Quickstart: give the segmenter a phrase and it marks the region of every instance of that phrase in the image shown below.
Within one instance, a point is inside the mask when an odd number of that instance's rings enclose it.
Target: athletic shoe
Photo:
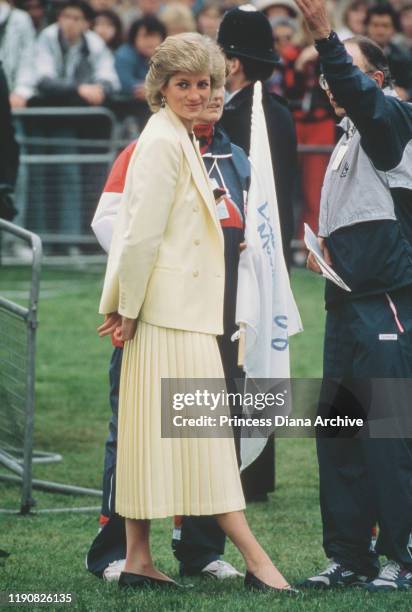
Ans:
[[[403,566],[395,561],[390,560],[384,564],[376,578],[362,585],[363,587],[371,592],[379,592],[399,590],[405,590],[412,587],[412,572],[403,567]]]
[[[205,575],[213,577],[219,580],[223,580],[231,578],[244,577],[244,575],[238,571],[229,563],[223,560],[216,560],[211,562],[202,569],[200,573],[201,575]]]
[[[297,586],[302,588],[323,589],[331,589],[341,587],[354,586],[366,582],[367,578],[366,576],[361,576],[337,563],[332,560],[329,566],[322,572],[309,578]]]
[[[123,571],[125,566],[125,558],[120,560],[114,561],[107,566],[103,572],[103,579],[110,582],[118,582],[120,575]]]

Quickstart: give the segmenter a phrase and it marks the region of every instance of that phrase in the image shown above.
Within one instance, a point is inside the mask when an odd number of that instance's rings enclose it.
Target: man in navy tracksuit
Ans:
[[[296,0],[315,39],[323,70],[321,82],[338,116],[342,118],[343,135],[335,149],[325,176],[321,199],[319,237],[324,256],[353,292],[347,293],[328,281],[325,292],[327,313],[324,354],[324,378],[318,413],[324,417],[353,413],[368,419],[365,428],[354,431],[319,429],[317,440],[324,549],[331,562],[327,569],[305,581],[304,586],[322,588],[361,584],[371,591],[396,590],[412,587],[412,439],[403,437],[402,425],[389,428],[410,403],[410,396],[401,397],[408,378],[412,378],[412,105],[399,100],[393,92],[386,58],[378,47],[368,39],[357,37],[342,44],[331,28],[323,0]],[[377,522],[380,529],[375,551],[371,548],[371,529]],[[386,556],[387,560],[379,572],[379,554]],[[307,266],[319,272],[311,255]],[[381,407],[381,420],[374,418]]]

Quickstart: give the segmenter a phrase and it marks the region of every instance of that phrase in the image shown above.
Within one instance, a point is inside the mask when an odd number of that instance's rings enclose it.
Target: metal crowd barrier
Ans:
[[[110,168],[117,153],[117,123],[115,115],[108,109],[101,107],[92,108],[60,107],[35,107],[14,110],[17,139],[20,145],[20,165],[15,199],[19,202],[19,213],[15,223],[38,234],[45,245],[55,245],[56,254],[65,250],[82,245],[98,245],[90,229],[90,223]]]
[[[15,222],[40,236],[48,254],[54,259],[60,255],[100,255],[101,251],[89,226],[107,176],[119,149],[128,144],[120,139],[121,124],[113,112],[103,107],[34,107],[15,110],[16,130],[21,149],[20,166],[16,194],[19,205],[19,214]],[[313,154],[329,156],[333,149],[331,145],[299,145],[298,150],[300,157]],[[292,244],[292,250],[303,249],[303,241],[295,239]],[[303,206],[298,197],[297,210]]]
[[[33,255],[29,300],[28,306],[23,306],[0,295],[0,464],[17,474],[21,483],[21,513],[27,513],[33,504],[32,495],[32,466],[33,432],[35,401],[35,364],[37,317],[42,249],[41,239],[34,234],[0,219],[0,232],[2,236],[6,233],[23,240],[31,247]]]
[[[40,289],[40,277],[42,258],[42,243],[39,236],[4,220],[0,219],[0,274],[2,263],[2,241],[23,240],[32,251],[27,292],[21,292],[29,300],[25,306],[4,296],[0,287],[0,465],[14,474],[0,473],[0,480],[21,484],[21,494],[20,513],[27,514],[35,504],[32,495],[32,489],[55,492],[101,496],[100,490],[41,480],[32,479],[32,463],[48,463],[62,461],[61,454],[33,451],[33,438],[35,407],[36,334],[38,325],[38,308]],[[69,507],[70,512],[77,510]],[[97,509],[93,507],[82,510]],[[8,512],[1,508],[0,512]]]

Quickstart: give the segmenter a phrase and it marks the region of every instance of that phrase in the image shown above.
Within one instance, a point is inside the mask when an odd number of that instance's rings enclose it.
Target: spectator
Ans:
[[[162,0],[136,0],[136,6],[138,11],[140,12],[141,16],[150,15],[157,15],[160,11],[162,3]]]
[[[93,10],[85,0],[67,0],[61,7],[56,23],[49,26],[39,35],[36,47],[36,81],[41,104],[99,106],[108,101],[108,97],[120,87],[114,64],[114,56],[99,35],[89,30],[94,16]],[[53,179],[56,201],[60,204],[50,209],[45,172],[41,166],[30,177],[36,188],[32,190],[30,215],[32,225],[37,231],[71,235],[75,238],[82,234],[86,209],[85,205],[87,191],[95,180],[92,164],[87,168],[87,176],[77,164],[67,164],[54,173]],[[71,119],[64,121],[51,117],[44,123],[37,121],[32,134],[44,139],[52,137],[54,141],[67,140],[64,152],[75,156],[79,152],[75,141],[79,138],[102,138],[105,129],[99,116],[94,116],[84,121]],[[61,146],[48,146],[47,153],[61,152]],[[55,246],[61,253],[66,248],[62,243]],[[69,252],[76,252],[77,248],[69,246]]]
[[[277,17],[270,20],[271,25],[274,38],[275,49],[282,58],[282,53],[292,45],[297,33],[297,25],[295,20],[285,17]]]
[[[214,0],[206,0],[203,5],[203,6],[197,14],[196,20],[197,24],[197,31],[202,34],[208,36],[212,39],[215,40],[217,36],[217,32],[222,18],[222,11],[219,4]]]
[[[400,20],[401,33],[397,34],[394,38],[394,42],[400,46],[405,52],[410,53],[412,52],[412,2],[409,2],[402,8],[399,14]]]
[[[297,8],[295,2],[292,0],[254,0],[254,4],[258,10],[262,12],[266,15],[269,20],[280,17],[296,18],[298,13],[297,12]]]
[[[177,3],[187,7],[188,8],[194,13],[195,11],[195,6],[199,4],[199,0],[164,0],[164,2],[163,2],[165,5]]]
[[[28,13],[31,18],[33,26],[37,35],[48,25],[49,25],[49,21],[47,15],[47,5],[46,0],[22,0],[19,6],[23,10]]]
[[[97,33],[104,41],[108,48],[114,51],[123,43],[123,32],[122,23],[119,16],[113,10],[104,10],[97,13],[93,25],[93,31]]]
[[[292,99],[293,113],[295,121],[298,145],[325,147],[334,145],[336,140],[336,122],[327,104],[327,100],[319,85],[319,61],[317,57],[298,65],[300,70],[296,72],[295,88],[286,93]],[[320,199],[322,185],[329,158],[329,153],[304,153],[299,156],[302,186],[303,205],[298,225],[297,238],[303,239],[305,222],[315,231],[317,231]],[[301,263],[301,256],[299,252],[294,262]]]
[[[159,16],[166,28],[167,36],[175,35],[181,33],[192,32],[196,31],[196,23],[191,9],[185,5],[178,2],[172,2],[166,6]]]
[[[410,100],[412,97],[412,64],[410,55],[406,53],[397,45],[393,41],[396,32],[399,28],[399,22],[398,15],[390,4],[382,4],[371,7],[368,11],[365,23],[367,36],[380,46],[387,58],[390,70],[395,83],[395,88],[399,96],[404,100]]]
[[[295,120],[296,132],[299,145],[314,146],[326,146],[335,144],[335,119],[327,99],[319,85],[319,57],[306,26],[289,41],[284,19],[272,22],[276,48],[282,59],[281,81],[276,84],[279,89],[275,91],[273,76],[270,83],[270,89],[285,96],[289,102]],[[318,221],[321,188],[329,156],[321,153],[304,153],[299,156],[301,187],[300,200],[302,204],[297,230],[297,238],[303,239],[304,222],[316,230]],[[307,259],[304,252],[295,252],[294,257],[295,263],[300,264]],[[328,3],[328,13],[333,14],[332,5]],[[280,32],[280,40],[276,40],[279,36],[278,27],[284,24]],[[289,19],[289,24],[295,23]],[[279,79],[279,72],[275,76]]]
[[[403,7],[405,3],[405,0],[389,0],[390,5],[393,7],[396,12],[399,12]]]
[[[15,138],[10,106],[9,99],[9,93],[6,78],[0,62],[0,167],[0,218],[12,220],[17,211],[14,207],[13,196],[14,187],[16,182],[19,158],[19,149]]]
[[[89,3],[91,7],[95,13],[99,13],[103,11],[113,11],[118,3],[117,0],[89,0]]]
[[[364,35],[365,31],[365,21],[369,5],[368,0],[353,0],[345,8],[342,15],[342,27],[336,31],[341,41],[345,40],[354,36],[355,35]]]
[[[224,14],[226,12],[241,5],[245,4],[245,0],[221,0],[221,7]]]
[[[119,5],[119,13],[125,30],[128,31],[132,23],[138,19],[147,16],[158,16],[160,13],[162,5],[162,0],[131,0],[131,5],[125,5],[123,4]]]
[[[134,22],[131,27],[129,35],[129,41],[121,46],[117,51],[115,55],[115,65],[121,84],[122,92],[131,96],[136,99],[141,101],[145,99],[144,81],[149,67],[149,61],[156,49],[166,37],[166,29],[162,22],[154,16],[146,16]]]
[[[270,19],[274,41],[274,47],[282,62],[276,67],[270,79],[265,82],[270,92],[289,99],[289,92],[294,87],[295,81],[295,69],[294,64],[300,52],[299,48],[294,42],[297,31],[297,22],[287,17],[278,17]]]
[[[119,88],[119,83],[114,66],[114,60],[111,53],[100,36],[88,30],[94,14],[90,6],[83,0],[67,0],[62,7],[56,23],[49,26],[40,34],[37,45],[36,66],[37,86],[40,94],[55,102],[62,101],[66,104],[86,104],[94,106],[101,105],[108,95]]]
[[[9,99],[12,108],[23,108],[34,93],[34,71],[33,54],[35,39],[35,32],[30,18],[25,12],[13,7],[5,0],[0,0],[0,57],[6,77],[10,94]]]

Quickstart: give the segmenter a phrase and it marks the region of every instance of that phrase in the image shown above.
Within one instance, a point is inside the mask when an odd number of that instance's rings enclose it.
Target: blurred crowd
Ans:
[[[0,0],[0,56],[8,83],[12,109],[28,106],[108,105],[120,118],[133,116],[142,128],[149,115],[149,110],[145,100],[144,81],[150,59],[156,48],[167,35],[196,30],[214,39],[223,15],[227,9],[244,2],[239,0],[14,0],[13,4],[6,0]],[[294,117],[299,145],[312,146],[312,152],[301,157],[301,175],[300,200],[303,204],[296,236],[302,237],[304,221],[316,228],[320,191],[328,158],[320,149],[334,145],[336,136],[336,122],[326,97],[319,85],[320,68],[317,53],[293,0],[250,0],[269,20],[273,30],[274,46],[281,60],[266,84],[270,92],[287,98]],[[355,35],[367,35],[383,49],[387,57],[398,95],[405,100],[412,100],[412,0],[329,0],[330,15],[335,29],[342,40]]]
[[[9,85],[12,108],[24,107],[36,98],[51,103],[102,105],[113,95],[139,103],[145,100],[143,84],[149,61],[155,49],[167,35],[196,30],[214,38],[224,12],[242,0],[62,0],[17,0],[12,4],[5,0],[0,0],[0,55]],[[253,0],[257,9],[265,13],[273,28],[274,44],[281,61],[268,84],[271,91],[287,98],[295,114],[301,139],[305,139],[305,121],[326,122],[330,116],[327,103],[318,86],[317,55],[293,0]],[[356,34],[365,34],[381,46],[387,56],[398,93],[403,100],[412,98],[412,2],[407,0],[393,0],[387,3],[368,0],[330,0],[330,14],[341,40]]]

